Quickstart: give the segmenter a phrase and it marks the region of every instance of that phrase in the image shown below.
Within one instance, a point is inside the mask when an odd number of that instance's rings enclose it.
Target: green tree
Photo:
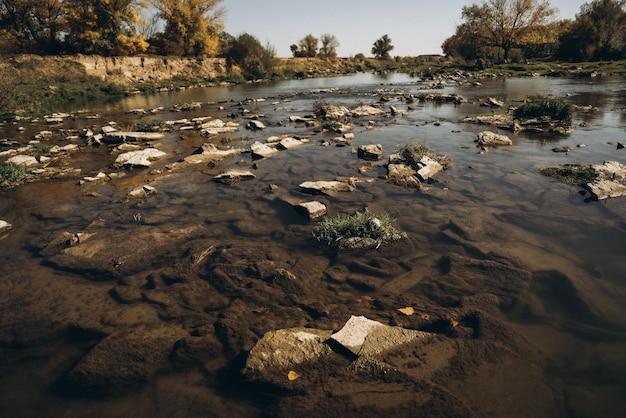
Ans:
[[[548,1],[540,0],[484,0],[480,5],[474,4],[463,7],[462,12],[463,23],[457,27],[456,35],[457,37],[456,44],[465,47],[473,43],[477,53],[485,55],[490,48],[496,48],[502,52],[501,58],[505,61],[509,59],[509,53],[514,48],[525,48],[530,39],[538,39],[533,35],[541,31],[552,22],[557,12],[555,8],[551,7]]]
[[[337,58],[337,49],[340,45],[337,39],[334,35],[328,34],[323,34],[320,39],[321,45],[318,55],[322,58]]]
[[[391,58],[390,53],[394,48],[392,41],[387,34],[386,34],[374,42],[371,52],[375,58],[380,59],[387,60]]]
[[[218,7],[222,0],[152,0],[152,3],[159,13],[159,17],[165,21],[165,28],[162,36],[166,44],[166,52],[188,56],[215,55],[219,52],[220,36],[223,27],[222,20],[224,9]]]
[[[103,55],[128,54],[145,51],[148,45],[144,38],[138,34],[138,27],[144,23],[141,17],[141,10],[149,6],[144,0],[64,0],[63,5],[66,16],[67,24],[68,40],[78,51]]]
[[[250,34],[244,33],[233,39],[226,54],[230,64],[235,64],[239,66],[247,79],[257,79],[266,78],[271,75],[275,67],[276,55],[275,49],[269,45],[265,47],[261,44],[257,38]]]
[[[61,0],[0,0],[0,37],[9,40],[12,44],[17,46],[31,43],[36,48],[27,48],[37,52],[52,53],[57,52],[60,44],[59,35],[64,28],[64,13]]]
[[[580,12],[573,23],[561,34],[558,54],[559,58],[577,61],[622,59],[626,54],[626,0],[596,0],[582,6]]]

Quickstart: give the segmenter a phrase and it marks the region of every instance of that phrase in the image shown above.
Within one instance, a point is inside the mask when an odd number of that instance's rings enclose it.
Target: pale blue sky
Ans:
[[[324,32],[333,35],[339,40],[338,56],[349,57],[361,53],[370,56],[373,43],[384,34],[388,34],[394,47],[391,56],[415,56],[423,54],[438,54],[442,52],[440,47],[444,40],[453,34],[457,24],[461,23],[461,9],[465,5],[482,3],[477,0],[283,0],[223,0],[222,5],[227,11],[224,19],[225,31],[235,36],[245,32],[255,36],[264,44],[272,44],[279,57],[291,57],[290,46],[309,34],[319,38]],[[551,0],[550,4],[559,10],[559,19],[574,19],[582,5],[592,0]]]

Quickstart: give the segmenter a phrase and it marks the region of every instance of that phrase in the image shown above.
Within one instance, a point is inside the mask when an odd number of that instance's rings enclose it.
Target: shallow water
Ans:
[[[378,179],[385,171],[381,164],[362,174],[358,171],[365,163],[357,159],[351,147],[319,147],[317,142],[337,135],[314,132],[299,124],[278,125],[290,116],[311,114],[316,101],[354,105],[431,90],[427,84],[402,74],[382,78],[370,74],[232,87],[217,87],[133,97],[92,111],[129,125],[133,120],[124,111],[139,108],[148,109],[195,101],[220,103],[223,109],[176,113],[164,112],[154,116],[166,119],[211,115],[225,117],[243,100],[265,98],[244,107],[263,115],[267,130],[255,132],[241,128],[231,145],[239,148],[272,135],[293,134],[311,138],[311,143],[257,163],[256,179],[229,187],[212,182],[212,176],[229,167],[251,167],[249,154],[227,160],[218,166],[176,171],[158,177],[139,172],[101,185],[77,186],[75,180],[36,183],[0,191],[0,218],[13,223],[14,230],[0,242],[1,291],[6,295],[17,289],[25,300],[2,298],[2,311],[30,308],[0,324],[6,330],[30,318],[34,334],[39,327],[55,328],[55,315],[110,309],[112,300],[74,300],[83,296],[94,299],[101,285],[73,278],[79,289],[65,296],[56,279],[61,273],[38,263],[37,249],[58,232],[86,230],[103,223],[109,229],[131,234],[139,227],[173,231],[200,224],[210,228],[206,239],[235,247],[241,243],[290,255],[289,264],[313,271],[351,264],[350,255],[329,256],[310,239],[312,226],[267,189],[273,183],[286,193],[297,194],[299,183],[309,180],[331,180],[338,176],[361,177],[368,181],[358,183],[356,192],[318,198],[329,207],[329,215],[348,214],[366,207],[373,212],[390,212],[397,220],[397,228],[410,234],[408,242],[380,252],[381,257],[427,277],[436,274],[432,266],[445,254],[454,253],[480,258],[492,253],[517,262],[533,274],[528,291],[508,299],[503,293],[501,307],[509,323],[541,353],[544,374],[554,403],[550,416],[618,416],[626,405],[621,395],[626,386],[626,330],[622,319],[626,314],[626,262],[623,257],[626,240],[626,206],[622,199],[586,202],[579,188],[556,183],[538,173],[537,168],[568,163],[601,163],[606,159],[626,163],[626,151],[614,147],[624,136],[625,81],[613,79],[506,78],[483,81],[482,87],[460,87],[451,85],[435,92],[456,93],[470,99],[463,105],[420,103],[405,117],[355,121],[355,144],[380,143],[386,157],[408,142],[427,144],[433,152],[449,156],[455,167],[438,175],[425,193],[403,189]],[[191,386],[202,378],[193,370],[180,377],[166,375],[149,384],[138,396],[115,401],[102,411],[100,403],[55,396],[50,389],[61,370],[66,370],[87,349],[79,344],[62,344],[55,339],[50,344],[38,343],[24,351],[8,350],[16,360],[3,363],[0,377],[0,414],[38,416],[50,408],[56,416],[125,416],[174,416],[173,404],[202,398],[188,416],[201,416],[207,403],[216,403],[216,416],[250,415],[256,408],[249,398],[240,407],[236,396],[213,389],[157,401],[164,391],[181,381]],[[487,112],[477,101],[488,97],[517,102],[535,94],[562,96],[579,105],[596,105],[598,112],[577,113],[573,124],[588,123],[588,127],[577,127],[571,135],[510,134],[514,146],[497,148],[481,155],[473,142],[478,132],[491,128],[460,123],[463,116]],[[171,157],[154,165],[159,168],[189,154],[205,141],[198,134],[174,132],[159,144]],[[370,294],[403,296],[419,290],[419,280],[398,274]],[[76,157],[86,176],[96,174],[111,157],[101,148]],[[125,201],[126,192],[150,179],[159,192],[146,201]],[[325,295],[329,304],[350,303],[360,292],[344,287]],[[141,323],[141,319],[107,318],[111,324]],[[573,150],[565,154],[552,152],[553,146],[569,145]],[[51,286],[56,296],[42,295],[38,286]],[[36,335],[19,335],[26,348]],[[5,127],[0,136],[16,135],[11,127]],[[285,318],[276,328],[291,326],[291,319]],[[34,309],[39,296],[48,307]],[[145,269],[161,269],[168,259]],[[90,123],[79,119],[74,124],[78,129]],[[390,104],[404,108],[396,99]]]

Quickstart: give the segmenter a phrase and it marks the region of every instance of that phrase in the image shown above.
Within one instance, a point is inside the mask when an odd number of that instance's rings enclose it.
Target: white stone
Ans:
[[[157,149],[153,148],[149,148],[144,150],[127,152],[118,156],[115,162],[115,166],[122,166],[126,165],[147,167],[151,166],[151,162],[158,159],[165,157],[166,153]]]
[[[505,135],[501,135],[490,131],[483,131],[478,134],[478,144],[482,146],[497,145],[512,145],[512,140]]]
[[[251,145],[251,151],[253,159],[257,159],[266,158],[279,153],[279,150],[257,141]]]
[[[9,231],[12,227],[12,225],[6,221],[2,220],[0,220],[0,234],[3,234]]]
[[[297,204],[295,207],[298,212],[306,215],[309,220],[316,220],[321,218],[325,216],[327,212],[327,208],[323,203],[316,201],[308,201],[310,202],[305,202]]]
[[[7,162],[19,165],[23,165],[29,167],[34,166],[39,164],[39,163],[35,157],[26,155],[17,155],[8,159]]]

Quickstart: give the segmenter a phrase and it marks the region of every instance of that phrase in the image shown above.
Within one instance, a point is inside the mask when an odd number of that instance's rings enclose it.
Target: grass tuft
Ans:
[[[423,157],[426,156],[440,163],[444,170],[451,168],[452,164],[451,160],[446,156],[439,156],[429,150],[429,146],[410,143],[401,148],[400,153],[401,157],[406,163],[414,168],[419,168],[418,164]]]
[[[0,184],[7,184],[18,183],[24,181],[29,175],[29,170],[27,166],[6,162],[0,162]]]
[[[574,106],[563,99],[558,98],[536,97],[525,103],[514,111],[514,116],[519,119],[527,119],[547,117],[555,121],[562,121],[566,122],[571,120],[574,112]]]
[[[351,238],[370,238],[380,243],[389,235],[395,231],[393,225],[395,222],[395,218],[387,213],[376,215],[366,210],[347,216],[340,216],[324,218],[312,235],[319,241],[327,243],[329,245],[337,245],[341,240]]]

